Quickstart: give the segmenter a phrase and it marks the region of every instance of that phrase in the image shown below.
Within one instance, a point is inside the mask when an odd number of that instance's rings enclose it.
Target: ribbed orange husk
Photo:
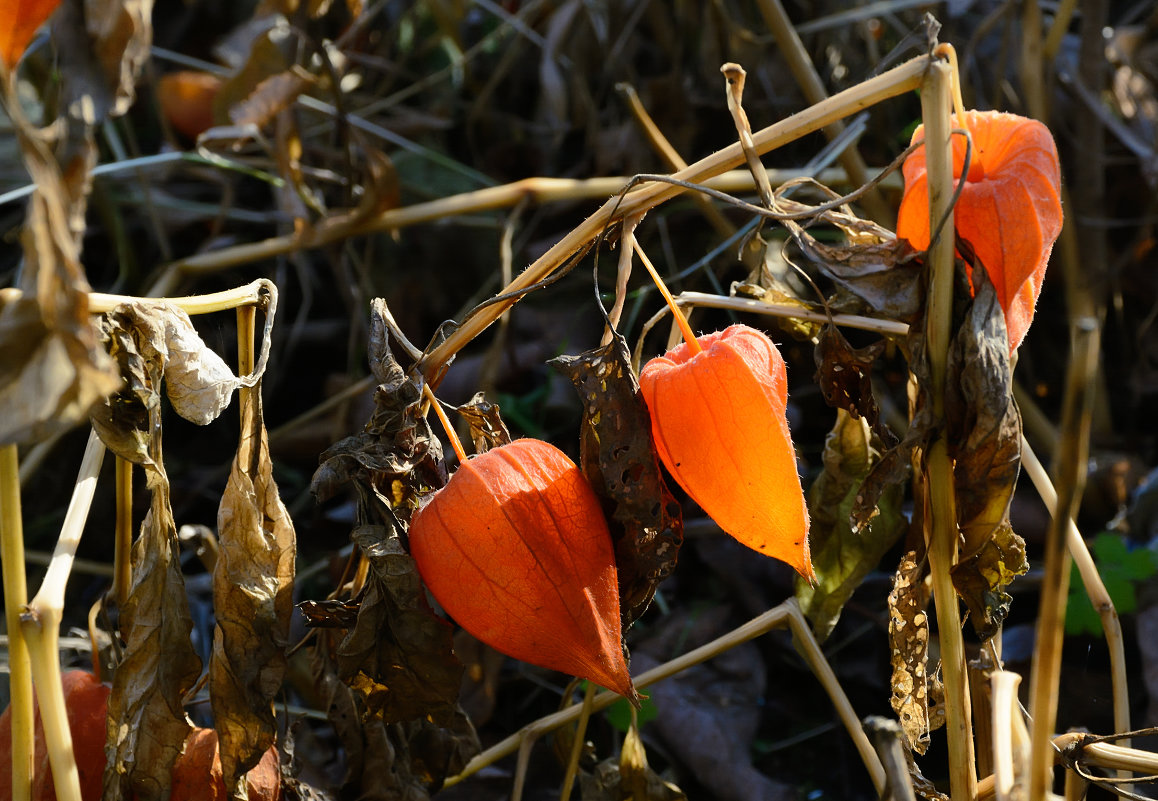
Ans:
[[[1011,352],[1019,346],[1029,328],[1053,245],[1061,231],[1063,218],[1060,197],[1060,164],[1053,138],[1047,127],[1039,121],[994,111],[969,111],[964,115],[974,143],[970,169],[954,213],[957,236],[968,241],[991,279],[1005,316]],[[908,240],[918,251],[929,248],[930,230],[925,148],[920,148],[907,158],[903,167],[905,189],[898,217],[897,236]],[[956,135],[952,139],[954,179],[959,179],[964,167],[965,139]],[[911,141],[921,141],[924,136],[923,126],[917,128]]]
[[[814,581],[807,536],[809,521],[786,417],[787,388],[784,362],[773,342],[761,332],[744,325],[734,325],[722,331],[697,338],[704,351],[694,355],[686,343],[647,363],[640,376],[640,387],[651,415],[652,432],[659,456],[674,478],[723,530],[748,547],[788,563],[807,579]]]
[[[590,680],[634,700],[636,696],[622,649],[618,585],[612,540],[598,500],[576,465],[556,447],[538,440],[520,439],[467,460],[413,517],[409,533],[411,553],[427,587],[449,615],[477,639],[516,659]]]

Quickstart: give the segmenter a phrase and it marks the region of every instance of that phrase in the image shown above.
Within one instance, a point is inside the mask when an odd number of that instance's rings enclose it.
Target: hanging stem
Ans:
[[[674,300],[664,282],[636,240],[632,237],[631,241],[636,253],[652,278],[657,288],[663,297],[675,320],[687,345],[694,355],[702,352],[702,348],[692,331],[685,316]]]
[[[114,533],[114,576],[112,594],[119,608],[123,608],[127,602],[132,580],[131,553],[132,533],[132,462],[117,456],[116,461],[115,487],[116,513]]]
[[[595,697],[596,685],[590,681],[587,681],[581,711],[576,728],[560,794],[560,801],[569,801],[578,770],[578,766],[586,736],[587,727],[590,719],[592,703]],[[632,706],[632,713],[634,717],[636,707]]]
[[[423,392],[433,409],[449,439],[452,448],[460,464],[464,464],[467,460],[467,456],[461,442],[448,417],[428,385],[424,383]]]
[[[10,681],[11,767],[12,801],[30,801],[33,767],[34,714],[31,664],[28,649],[20,624],[20,612],[27,604],[27,582],[25,570],[19,477],[18,450],[15,444],[0,446],[0,567],[3,577],[3,590],[8,641],[8,656]]]
[[[953,473],[946,440],[942,432],[931,444],[926,455],[928,550],[938,625],[945,695],[951,795],[954,801],[970,801],[976,794],[976,773],[969,690],[958,600],[950,572],[956,561],[958,533]],[[930,375],[930,404],[937,431],[944,418],[945,379],[951,338],[952,298],[955,241],[950,205],[954,187],[951,142],[952,69],[949,64],[939,60],[929,66],[921,96],[929,186],[931,231],[948,214],[942,233],[930,248],[927,260],[930,271],[928,307],[926,313],[926,346]]]

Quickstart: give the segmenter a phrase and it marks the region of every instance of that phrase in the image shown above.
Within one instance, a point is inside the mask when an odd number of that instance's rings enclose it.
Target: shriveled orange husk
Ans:
[[[788,563],[809,581],[814,579],[807,538],[809,522],[786,417],[787,388],[784,362],[772,341],[761,332],[744,325],[733,325],[724,331],[697,338],[703,352],[695,353],[685,342],[647,364],[640,375],[640,387],[651,415],[652,431],[659,457],[680,485],[727,533],[750,548]]]
[[[425,584],[449,615],[476,638],[513,658],[590,680],[634,700],[636,695],[622,650],[618,586],[612,540],[596,496],[577,467],[564,453],[546,442],[523,438],[465,461],[442,489],[413,515],[409,533],[411,553]]]
[[[1047,127],[1039,121],[993,111],[967,111],[964,119],[974,141],[970,168],[954,213],[957,236],[968,241],[991,279],[1005,316],[1011,352],[1017,348],[1029,328],[1053,244],[1061,232],[1063,218],[1060,197],[1060,164],[1053,138]],[[929,248],[930,230],[925,148],[914,151],[904,162],[905,189],[898,217],[897,236],[908,240],[918,251]],[[955,135],[952,139],[954,179],[960,179],[964,167],[965,139]],[[916,129],[912,142],[924,139],[923,126]],[[962,125],[954,115],[954,127]]]

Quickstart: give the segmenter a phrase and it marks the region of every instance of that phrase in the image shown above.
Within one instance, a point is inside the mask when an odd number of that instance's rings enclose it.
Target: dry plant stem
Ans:
[[[582,710],[579,717],[560,793],[560,801],[566,801],[570,799],[575,779],[577,775],[579,762],[584,746],[586,731],[591,716],[591,705],[595,696],[596,686],[588,680],[586,687],[582,704]],[[633,716],[635,711],[632,706]]]
[[[131,546],[133,533],[132,526],[132,495],[133,463],[118,456],[116,460],[115,492],[116,500],[116,514],[114,536],[114,577],[112,594],[119,608],[123,608],[127,600],[131,584]]]
[[[1119,616],[1083,538],[1071,518],[1066,527],[1066,546],[1077,567],[1085,589],[1101,621],[1110,658],[1115,732],[1131,731],[1131,718],[1129,704],[1128,674],[1125,659],[1123,633]],[[1056,514],[1057,494],[1045,468],[1023,436],[1022,447],[1022,464],[1051,515]],[[1130,747],[1129,737],[1118,742],[1125,747]],[[1130,777],[1125,771],[1119,771],[1119,778],[1124,780]],[[1126,785],[1123,789],[1130,791],[1130,786]]]
[[[603,199],[620,192],[630,178],[612,176],[584,180],[535,177],[496,187],[490,187],[368,216],[352,214],[335,216],[321,221],[306,234],[290,234],[192,256],[170,263],[146,294],[153,296],[168,295],[180,285],[183,276],[215,273],[236,266],[275,257],[299,250],[321,247],[345,238],[384,231],[389,231],[466,214],[511,207],[526,199],[541,203],[587,199]],[[746,171],[730,171],[726,169],[699,182],[721,191],[735,192],[753,189],[751,175]],[[843,170],[830,169],[815,177],[828,185],[847,183],[848,179]],[[806,176],[805,172],[798,170],[776,170],[772,176],[779,182]],[[842,114],[851,114],[872,103],[867,102]],[[892,178],[892,186],[900,186],[899,178]],[[903,93],[911,86],[886,96]]]
[[[190,315],[196,315],[232,309],[247,305],[256,305],[262,302],[260,292],[269,282],[263,278],[246,285],[232,289],[210,294],[181,297],[165,297],[164,301],[182,309]],[[92,292],[88,297],[90,313],[97,314],[110,312],[120,304],[139,301],[143,299],[138,297]],[[13,299],[18,299],[22,294],[19,290],[11,290]]]
[[[460,440],[451,422],[427,383],[423,384],[423,392],[427,400],[431,405],[447,436],[460,465],[465,463],[467,457]]]
[[[676,304],[664,282],[646,254],[633,238],[632,243],[635,251],[648,272],[672,314],[674,321],[678,327],[686,343],[693,354],[702,353],[702,347],[693,333],[687,320]]]
[[[62,685],[58,646],[67,579],[88,514],[105,452],[105,447],[95,432],[91,432],[73,493],[53,556],[37,594],[20,613],[20,627],[28,645],[41,719],[57,797],[61,801],[81,801],[80,788]]]
[[[919,57],[881,74],[754,134],[753,143],[758,152],[764,153],[820,129],[824,126],[884,100],[917,88],[928,63],[928,58]],[[612,220],[638,215],[685,191],[682,187],[652,182],[632,191],[622,198],[613,197],[540,257],[504,289],[503,293],[518,292],[542,280],[575,254],[589,245]],[[448,360],[487,327],[516,301],[493,304],[468,320],[420,362],[422,371],[427,378],[437,375]],[[677,173],[674,177],[679,180],[700,183],[740,164],[745,159],[739,143],[720,150]]]
[[[1042,15],[1039,3],[1033,2],[1022,3],[1020,74],[1023,94],[1029,116],[1044,121],[1048,119],[1047,100],[1042,71],[1043,64],[1042,29]]]
[[[1087,735],[1075,731],[1057,736],[1053,742],[1061,751],[1078,744],[1081,748],[1082,762],[1102,768],[1151,775],[1158,775],[1158,753],[1129,748],[1106,742],[1083,742]]]
[[[667,163],[670,169],[678,171],[688,167],[687,163],[655,124],[640,100],[633,86],[622,82],[617,88],[626,100],[635,120],[644,133],[652,147]],[[719,235],[726,238],[732,236],[737,229],[708,198],[696,193],[692,199]],[[850,180],[854,185],[862,182],[850,176]]]
[[[995,671],[991,676],[993,698],[992,707],[994,790],[998,801],[1012,801],[1019,796],[1024,797],[1028,766],[1028,734],[1025,729],[1017,693],[1021,678],[1018,674],[1006,671]]]
[[[12,801],[29,801],[31,793],[34,727],[32,673],[27,644],[22,635],[19,613],[27,602],[27,582],[25,570],[19,477],[18,449],[16,444],[0,445],[0,568],[2,572],[6,622],[10,684],[11,763]]]
[[[742,98],[746,80],[746,73],[742,66],[734,63],[726,63],[720,68],[725,77],[727,86],[726,96],[727,106],[734,122],[745,160],[752,174],[763,205],[767,208],[773,208],[774,200],[771,184],[752,139],[750,123],[742,106]]]
[[[1088,782],[1074,771],[1067,771],[1065,775],[1064,788],[1064,796],[1065,801],[1083,801],[1086,797],[1088,789]]]
[[[244,376],[253,373],[255,360],[255,335],[256,307],[251,305],[237,307],[237,325],[238,375]],[[259,391],[257,386],[251,387],[241,386],[238,391],[240,421],[242,426],[242,431],[248,430],[248,419],[252,413],[251,408],[255,392]]]
[[[885,336],[903,337],[908,334],[909,326],[903,322],[845,314],[827,315],[821,312],[810,311],[797,305],[772,303],[742,297],[727,297],[696,292],[686,291],[675,298],[676,303],[681,309],[685,307],[705,307],[726,309],[789,318],[807,320],[819,323],[832,322],[836,325],[879,333]],[[667,314],[666,309],[659,314]]]
[[[826,90],[810,56],[789,18],[780,0],[758,0],[757,5],[764,20],[776,40],[780,54],[785,58],[792,73],[806,100],[811,104],[819,103],[827,97]],[[861,198],[861,202],[871,218],[891,229],[895,222],[895,213],[877,189],[873,188]],[[845,148],[838,158],[854,185],[863,185],[869,182],[867,167],[856,148]],[[835,122],[822,129],[830,141],[839,137],[844,128],[842,122]]]
[[[615,299],[612,307],[608,314],[608,327],[601,339],[601,346],[605,346],[611,342],[613,335],[613,330],[617,328],[619,323],[626,300],[628,283],[632,268],[632,261],[636,245],[634,231],[641,218],[624,219],[621,227],[617,268]]]
[[[789,625],[798,646],[805,645],[801,653],[830,696],[865,765],[879,794],[885,786],[884,769],[842,688],[836,679],[795,600],[790,599],[723,636],[634,678],[635,687],[642,689],[679,673],[778,627]],[[460,774],[446,780],[446,786],[457,784],[481,769],[519,750],[530,740],[577,719],[582,712],[582,706],[573,706],[535,721],[472,759]],[[591,703],[591,713],[603,710],[622,697],[608,690],[597,694]]]
[[[1061,0],[1054,13],[1054,17],[1042,48],[1042,68],[1049,68],[1057,56],[1064,38],[1069,29],[1071,21],[1077,6],[1077,0]]]
[[[1066,525],[1066,546],[1077,567],[1085,589],[1102,623],[1111,662],[1115,732],[1126,732],[1132,730],[1129,703],[1128,677],[1124,649],[1124,638],[1119,616],[1084,540],[1071,518]],[[1024,437],[1022,443],[1022,464],[1051,515],[1055,514],[1057,506],[1057,494],[1045,468]],[[1118,741],[1122,746],[1130,747],[1129,738]]]
[[[928,508],[926,512],[928,549],[938,625],[945,698],[951,798],[955,801],[971,801],[976,793],[976,774],[969,694],[959,606],[950,571],[956,560],[958,535],[952,467],[943,433],[932,442],[925,457]],[[930,65],[921,96],[928,173],[931,231],[948,211],[950,215],[939,237],[930,247],[927,262],[931,271],[926,319],[926,348],[930,374],[930,403],[935,426],[944,419],[944,387],[950,339],[954,253],[953,222],[949,206],[954,189],[950,144],[953,71],[947,63],[938,60]]]
[[[871,716],[864,720],[864,726],[869,737],[876,749],[886,773],[886,793],[882,795],[895,801],[916,801],[915,795],[902,742],[900,726],[895,719]]]
[[[1056,474],[1057,501],[1048,531],[1045,546],[1044,572],[1031,677],[1030,702],[1032,744],[1030,798],[1042,798],[1052,785],[1053,746],[1052,735],[1056,719],[1065,609],[1069,575],[1069,564],[1065,537],[1069,522],[1075,517],[1085,483],[1087,466],[1092,400],[1100,340],[1098,322],[1091,318],[1083,318],[1074,329],[1071,360],[1068,369]]]

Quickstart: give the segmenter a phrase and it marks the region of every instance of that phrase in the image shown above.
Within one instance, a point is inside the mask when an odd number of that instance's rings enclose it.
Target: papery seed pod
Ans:
[[[1061,230],[1063,217],[1060,196],[1060,165],[1054,140],[1048,128],[1039,121],[993,111],[967,111],[964,119],[973,141],[970,167],[953,215],[958,236],[970,243],[976,256],[987,271],[1005,315],[1011,353],[1019,346],[1031,322],[1052,247]],[[914,151],[904,162],[905,189],[898,217],[897,236],[908,240],[918,251],[929,248],[930,228],[925,147]],[[964,168],[965,138],[952,136],[953,179],[960,179]],[[923,140],[924,126],[916,128],[912,142]],[[954,127],[963,124],[954,116]]]
[[[748,547],[786,562],[805,578],[814,581],[807,536],[809,522],[786,417],[787,388],[784,362],[773,342],[761,332],[744,325],[734,325],[720,332],[697,338],[702,351],[697,353],[685,342],[647,363],[640,376],[640,386],[651,415],[652,432],[659,456],[672,476],[723,530]]]
[[[516,659],[590,680],[634,700],[636,696],[622,649],[618,586],[612,541],[597,498],[575,464],[554,446],[538,440],[520,439],[466,460],[439,491],[412,516],[409,534],[411,552],[421,576],[434,597],[455,621],[479,640]]]

